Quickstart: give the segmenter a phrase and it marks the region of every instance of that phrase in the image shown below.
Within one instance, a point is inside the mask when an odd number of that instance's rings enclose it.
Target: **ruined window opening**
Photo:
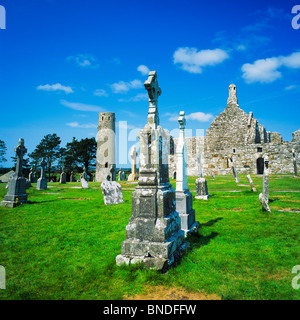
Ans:
[[[237,152],[236,151],[235,147],[233,150],[233,153]]]
[[[108,162],[105,163],[105,168],[108,168]]]
[[[260,147],[258,147],[257,150],[257,152],[262,152],[262,148]]]
[[[104,118],[102,115],[102,120],[103,122]]]

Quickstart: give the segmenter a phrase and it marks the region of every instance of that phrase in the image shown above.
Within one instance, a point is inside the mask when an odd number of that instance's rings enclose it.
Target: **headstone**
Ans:
[[[45,176],[45,170],[47,163],[45,159],[46,158],[42,158],[42,160],[40,164],[41,168],[41,177],[38,179],[37,184],[37,189],[40,190],[46,190],[47,188],[47,180]]]
[[[120,180],[123,181],[127,181],[126,176],[126,174],[123,170],[121,173]]]
[[[215,173],[213,171],[212,176],[212,178],[215,179]]]
[[[148,122],[145,126],[139,133],[140,150],[139,165],[139,181],[135,191],[132,194],[132,215],[126,228],[126,239],[122,244],[121,255],[116,256],[116,261],[117,265],[141,262],[148,268],[154,268],[163,271],[167,269],[179,259],[183,251],[186,250],[188,244],[184,240],[184,232],[181,228],[179,213],[176,210],[175,191],[169,181],[167,151],[170,135],[159,124],[159,119],[157,107],[158,98],[161,93],[161,89],[158,85],[156,72],[150,72],[148,80],[145,83],[145,87],[148,92],[149,100]]]
[[[208,200],[209,197],[207,183],[206,179],[202,177],[203,178],[199,177],[200,178],[196,179],[196,183],[195,181],[196,187],[196,194],[195,199],[206,200]]]
[[[107,205],[118,204],[123,202],[123,198],[122,189],[121,185],[115,181],[105,180],[106,181],[102,182],[101,187],[103,195],[105,205]]]
[[[8,183],[10,179],[11,175],[13,175],[15,172],[12,170],[7,173],[1,176],[0,177],[1,181],[4,183]]]
[[[114,166],[112,164],[110,167],[110,171],[109,169],[110,173],[110,181],[116,181],[116,170]]]
[[[232,168],[233,172],[236,182],[236,183],[240,183],[240,182],[236,168],[234,162],[232,158],[231,157],[232,164]]]
[[[83,171],[81,175],[81,179],[83,179],[87,181],[88,181],[88,176],[86,172],[86,168],[84,166]]]
[[[29,179],[26,179],[26,189],[30,189],[28,188],[32,187],[31,183]]]
[[[265,198],[263,194],[261,192],[259,195],[259,199],[261,203],[262,207],[264,211],[267,211],[271,213],[271,211],[269,207],[268,203]]]
[[[128,177],[128,181],[133,182],[138,180],[138,176],[136,167],[136,163],[137,153],[136,148],[134,145],[131,149],[130,153],[131,161],[131,173]]]
[[[32,183],[36,183],[37,182],[35,172],[33,171],[33,167],[31,167],[29,175],[29,181]]]
[[[248,173],[247,178],[250,184],[251,188],[252,193],[253,192],[256,192],[257,191],[255,187],[251,178],[250,173],[249,175]]]
[[[75,182],[75,178],[72,170],[70,177],[70,182]]]
[[[179,213],[181,221],[181,228],[184,232],[186,237],[190,233],[197,230],[199,226],[199,222],[195,222],[195,211],[193,208],[193,200],[192,195],[188,188],[187,175],[187,153],[185,143],[185,131],[184,133],[186,122],[185,115],[183,111],[181,111],[178,120],[180,127],[180,132],[177,146],[176,151],[176,171],[177,175],[176,182],[176,209]]]
[[[62,172],[60,176],[60,184],[66,184],[66,173],[64,172],[64,168],[62,168]]]
[[[1,202],[1,206],[13,208],[20,204],[27,203],[26,184],[26,178],[22,176],[23,157],[27,150],[24,145],[24,139],[19,139],[19,144],[14,150],[16,153],[17,161],[15,174],[11,175],[9,180],[8,189],[7,195],[4,197],[4,201]]]
[[[89,186],[87,180],[86,180],[83,178],[82,177],[80,181],[81,181],[82,188],[87,189],[89,189]]]
[[[297,166],[296,156],[295,149],[292,149],[293,159],[294,174],[295,177],[298,177]]]
[[[263,176],[263,195],[267,203],[269,202],[269,163],[268,156],[265,156],[264,166],[265,165]]]

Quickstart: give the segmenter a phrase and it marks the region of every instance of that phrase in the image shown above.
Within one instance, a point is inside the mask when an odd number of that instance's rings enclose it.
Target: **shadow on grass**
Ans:
[[[207,245],[215,238],[220,234],[216,232],[212,232],[210,235],[204,236],[198,233],[191,235],[187,241],[190,242],[191,247],[191,251],[194,249],[199,248],[203,246]]]
[[[201,226],[199,227],[203,226],[208,227],[213,225],[219,221],[223,219],[223,217],[219,217],[213,220],[211,220],[205,223],[199,225]]]
[[[59,201],[56,199],[54,200],[40,201],[29,201],[25,204],[32,205],[38,204],[51,202],[55,202]]]

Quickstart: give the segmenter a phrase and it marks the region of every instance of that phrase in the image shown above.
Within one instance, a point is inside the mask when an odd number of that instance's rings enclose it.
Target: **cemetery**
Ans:
[[[298,142],[292,142],[294,147],[291,154],[284,153],[290,164],[277,171],[278,159],[273,153],[265,153],[261,174],[252,170],[239,170],[241,158],[235,157],[227,148],[226,170],[207,171],[207,150],[211,150],[215,145],[198,150],[195,157],[196,174],[192,175],[188,170],[190,148],[184,133],[188,123],[184,110],[178,114],[179,138],[175,139],[175,153],[169,157],[169,145],[172,138],[167,130],[160,125],[158,102],[162,93],[156,72],[151,70],[144,84],[149,98],[148,116],[145,125],[138,134],[139,151],[134,147],[130,149],[131,171],[128,177],[124,169],[116,167],[115,152],[115,113],[100,112],[98,120],[98,134],[95,175],[89,173],[89,165],[84,165],[76,174],[81,179],[75,180],[75,172],[71,170],[68,178],[64,165],[58,173],[58,182],[52,182],[46,177],[49,160],[42,156],[35,171],[30,168],[28,178],[23,176],[24,156],[27,152],[26,143],[21,137],[15,149],[16,157],[16,167],[5,183],[0,183],[1,262],[8,270],[7,290],[1,292],[1,299],[113,299],[172,299],[172,295],[179,299],[300,299],[300,292],[291,288],[292,274],[290,269],[299,262],[300,187],[297,169],[299,161]],[[238,109],[235,85],[231,85],[229,89],[228,112],[234,108],[236,114],[244,114]],[[249,133],[253,124],[260,129],[254,118],[249,117]],[[216,169],[219,160],[213,157]]]

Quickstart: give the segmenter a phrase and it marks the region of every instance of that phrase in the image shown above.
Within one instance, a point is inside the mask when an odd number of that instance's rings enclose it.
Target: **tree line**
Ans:
[[[60,170],[63,168],[66,173],[77,172],[82,172],[84,166],[88,173],[96,164],[96,158],[97,144],[95,138],[87,138],[79,140],[73,137],[72,141],[67,143],[65,147],[61,147],[61,139],[55,134],[47,134],[36,147],[33,152],[29,153],[28,156],[23,159],[23,166],[24,174],[28,174],[32,166],[35,169],[39,167],[42,158],[45,158],[47,163],[47,169],[49,180],[53,170]],[[0,139],[0,165],[8,160],[5,157],[7,149],[5,142]],[[11,157],[14,163],[16,163],[16,157]],[[11,169],[15,170],[15,166]]]

